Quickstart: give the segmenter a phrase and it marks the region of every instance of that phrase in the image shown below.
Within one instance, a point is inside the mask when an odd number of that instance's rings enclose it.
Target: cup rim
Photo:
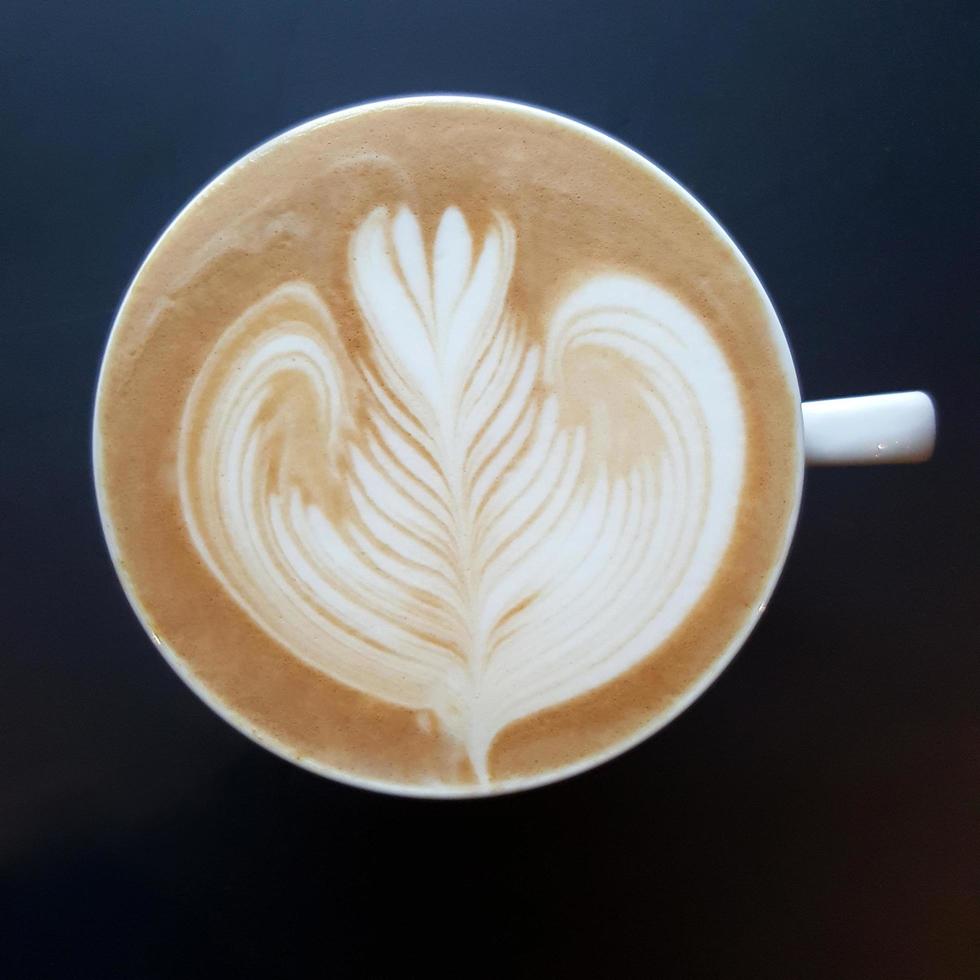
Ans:
[[[91,454],[96,503],[103,537],[119,583],[135,616],[155,647],[186,686],[214,713],[254,743],[285,760],[316,775],[354,787],[403,798],[434,799],[483,799],[541,788],[590,771],[638,746],[682,714],[714,683],[744,645],[768,605],[785,566],[797,526],[802,497],[805,468],[802,423],[802,398],[795,360],[776,308],[758,273],[723,224],[672,173],[630,145],[595,126],[566,114],[525,101],[465,93],[419,93],[357,102],[309,118],[285,128],[247,150],[208,179],[183,203],[150,246],[130,279],[115,312],[99,364],[92,414]],[[735,255],[755,287],[767,313],[771,338],[786,380],[796,400],[794,498],[776,560],[770,566],[757,606],[741,625],[726,647],[676,700],[622,740],[573,763],[530,776],[481,785],[406,784],[367,778],[305,757],[268,732],[259,730],[245,717],[221,700],[153,628],[150,619],[124,569],[110,518],[102,479],[100,419],[106,369],[121,318],[146,265],[182,219],[213,186],[230,177],[237,168],[282,140],[350,116],[422,103],[431,104],[486,106],[547,119],[607,145],[664,182],[713,229]]]

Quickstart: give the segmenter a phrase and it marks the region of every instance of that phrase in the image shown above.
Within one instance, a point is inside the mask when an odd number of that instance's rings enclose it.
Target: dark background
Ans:
[[[0,5],[0,263],[3,567],[0,679],[0,977],[384,976],[475,964],[507,976],[866,978],[980,977],[980,659],[978,543],[977,339],[980,5],[964,2],[513,2],[43,3],[34,0]],[[603,128],[662,163],[709,206],[750,256],[781,312],[809,398],[923,387],[937,397],[941,441],[927,466],[811,472],[797,539],[772,607],[735,663],[693,708],[647,743],[589,775],[524,795],[470,803],[409,802],[343,787],[293,768],[245,740],[201,705],[153,650],[123,598],[102,543],[91,488],[88,433],[97,368],[115,306],[142,255],[173,214],[211,175],[256,142],[308,116],[366,98],[433,90],[491,93],[550,106]]]

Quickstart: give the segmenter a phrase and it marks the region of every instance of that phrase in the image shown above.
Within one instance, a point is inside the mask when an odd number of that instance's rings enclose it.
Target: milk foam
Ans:
[[[446,210],[430,243],[412,211],[376,208],[351,236],[347,268],[368,343],[352,350],[316,289],[304,281],[285,282],[231,323],[206,359],[183,410],[178,457],[180,505],[195,548],[224,588],[259,626],[297,657],[352,688],[435,719],[461,745],[481,782],[488,783],[487,758],[494,737],[511,723],[593,690],[648,657],[685,618],[710,583],[731,539],[745,468],[745,425],[736,383],[719,348],[695,314],[664,289],[636,277],[598,270],[572,286],[538,330],[521,321],[507,302],[514,264],[520,261],[510,220],[498,214],[476,248],[465,216],[456,207]]]

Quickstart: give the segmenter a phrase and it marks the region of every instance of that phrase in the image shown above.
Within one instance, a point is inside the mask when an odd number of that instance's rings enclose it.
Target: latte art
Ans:
[[[624,750],[675,716],[727,663],[768,595],[788,542],[802,475],[798,394],[779,325],[758,283],[722,231],[691,198],[648,162],[600,134],[537,109],[449,96],[412,98],[346,110],[292,130],[231,166],[180,213],[141,267],[114,323],[99,384],[94,437],[96,487],[108,545],[133,605],[163,655],[207,703],[260,743],[314,771],[365,786],[427,796],[481,795],[548,782]]]
[[[418,725],[444,731],[467,757],[478,780],[488,784],[490,745],[508,725],[598,688],[630,669],[671,636],[713,580],[732,537],[745,471],[745,425],[738,390],[722,351],[700,319],[670,292],[640,277],[597,267],[568,287],[541,323],[529,323],[511,301],[512,281],[523,257],[510,217],[499,210],[476,241],[467,216],[454,205],[443,212],[430,241],[409,207],[371,209],[349,236],[347,275],[365,341],[352,346],[316,285],[302,279],[282,282],[226,325],[195,379],[181,417],[177,463],[180,508],[193,544],[222,587],[259,627],[296,657],[348,687],[417,714]]]

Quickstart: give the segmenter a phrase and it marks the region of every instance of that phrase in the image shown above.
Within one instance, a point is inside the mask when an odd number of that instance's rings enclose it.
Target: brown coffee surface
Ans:
[[[276,625],[276,591],[250,573],[247,553],[234,553],[237,525],[222,511],[224,473],[215,468],[236,431],[218,403],[248,368],[252,343],[287,324],[300,364],[265,381],[255,427],[270,462],[256,466],[255,487],[283,504],[264,516],[256,547],[264,547],[292,505],[291,520],[343,530],[354,560],[363,562],[365,523],[357,514],[364,462],[372,453],[401,481],[400,491],[429,501],[441,464],[425,413],[400,386],[406,371],[384,359],[371,324],[370,287],[358,287],[357,246],[376,227],[402,287],[424,307],[408,266],[398,264],[396,235],[416,231],[431,258],[449,213],[462,215],[472,240],[474,267],[483,242],[501,241],[503,297],[490,315],[530,354],[549,349],[548,331],[567,298],[598,275],[651,284],[694,315],[721,353],[735,384],[744,424],[744,471],[734,523],[716,570],[678,626],[611,679],[524,715],[516,707],[489,726],[484,785],[538,778],[616,749],[665,716],[717,665],[764,600],[790,531],[801,479],[797,400],[771,311],[750,272],[710,220],[671,183],[627,150],[558,119],[516,107],[465,100],[409,101],[341,113],[295,131],[248,155],[204,190],[169,228],[140,271],[117,319],[104,363],[96,414],[96,476],[105,528],[121,577],[153,637],[185,674],[258,739],[307,765],[348,778],[417,789],[468,790],[482,777],[444,716],[421,705],[418,686],[401,688],[397,666],[359,686],[357,656],[396,649],[406,636],[449,664],[459,660],[458,629],[423,575],[411,581],[397,555],[363,573],[396,578],[391,604],[368,608],[366,622],[383,624],[383,635],[298,595],[306,610],[293,633]],[[560,384],[543,369],[526,396],[528,419],[543,420],[552,397],[561,431],[582,432],[581,481],[611,480],[669,443],[671,420],[652,420],[628,352],[593,347],[575,355],[568,347]],[[541,597],[533,593],[502,608],[493,637],[510,636]],[[389,422],[417,463],[400,461],[376,431]],[[487,492],[496,493],[533,447],[528,435]],[[470,582],[459,556],[448,554],[443,579]],[[474,371],[501,352],[474,342]],[[341,601],[358,580],[339,571],[334,586]],[[330,660],[345,643],[347,661]],[[307,357],[308,339],[323,355]]]

